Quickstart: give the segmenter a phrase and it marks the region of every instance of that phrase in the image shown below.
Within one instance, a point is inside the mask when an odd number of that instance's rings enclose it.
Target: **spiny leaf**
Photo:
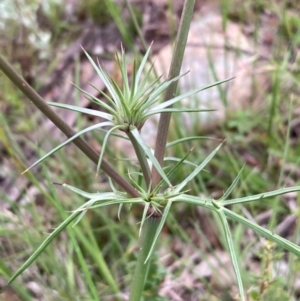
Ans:
[[[88,95],[90,95],[91,99],[97,100],[96,101],[101,103],[101,107],[103,103],[103,106],[105,108],[109,111],[112,110],[115,112],[116,107],[116,103],[113,101],[111,97],[91,83],[88,84],[91,86],[98,92],[103,96],[104,96],[107,101],[108,99],[108,101],[110,105],[108,105],[104,102],[100,100],[96,97],[83,90],[80,89],[82,92]],[[105,104],[107,106],[105,107],[104,106]],[[113,107],[114,109],[110,108]],[[109,108],[106,108],[107,107]]]
[[[186,186],[188,182],[192,180],[209,162],[214,156],[221,147],[223,145],[221,144],[207,157],[206,158],[191,174],[184,180],[178,185],[175,187],[175,191],[178,192],[182,190],[184,186]]]
[[[229,78],[231,79],[228,79],[213,83],[204,87],[199,88],[180,95],[164,102],[155,106],[150,110],[160,110],[170,106],[179,101],[185,98],[187,98],[193,95],[202,91],[210,88],[214,86],[219,85],[228,81],[232,80],[234,78]]]
[[[280,195],[291,192],[300,191],[300,186],[293,186],[295,187],[283,188],[269,192],[267,192],[246,197],[229,200],[221,200],[220,203],[225,206],[228,205],[244,203],[255,201],[272,197]]]
[[[112,125],[114,124],[111,122],[103,122],[95,125],[94,125],[82,130],[64,142],[58,146],[53,149],[37,161],[28,168],[23,172],[21,173],[23,174],[33,167],[45,160],[48,157],[75,139],[81,135],[85,133],[101,127]]]
[[[237,176],[234,180],[230,186],[224,194],[220,199],[219,201],[226,200],[226,198],[230,195],[232,191],[235,187],[240,179],[244,166],[239,172]]]
[[[236,276],[240,295],[242,301],[245,301],[245,296],[243,284],[239,266],[238,263],[237,257],[235,251],[233,242],[229,226],[222,208],[220,208],[220,209],[216,211],[221,221],[225,235],[226,240],[228,248],[229,248],[229,252],[233,266]]]
[[[58,235],[61,231],[65,229],[75,218],[81,214],[81,212],[80,211],[72,213],[63,223],[62,223],[53,231],[37,249],[13,275],[8,281],[7,283],[0,292],[0,293],[6,289],[13,281],[31,265],[45,249]]]
[[[98,60],[98,67],[94,61],[86,51],[82,48],[87,57],[92,65],[103,82],[107,88],[115,102],[120,103],[120,100],[114,89],[112,85],[109,77],[106,73],[102,68]]]
[[[152,45],[152,42],[151,44],[143,58],[141,63],[136,74],[136,80],[137,86],[138,88],[140,78],[143,70],[144,70],[144,68],[148,58]]]
[[[149,148],[144,142],[137,129],[138,128],[134,128],[131,132],[132,133],[136,140],[144,151],[155,167],[160,175],[169,186],[172,186],[169,180],[157,160],[154,156]]]
[[[213,109],[198,109],[180,108],[165,108],[167,109],[154,110],[151,109],[144,114],[144,116],[148,118],[148,117],[156,114],[165,113],[184,113],[201,112],[207,112],[216,111]]]
[[[146,217],[148,210],[150,206],[150,202],[146,202],[144,208],[142,217],[139,231],[139,237],[141,234],[142,228],[147,217]]]
[[[223,211],[225,215],[229,218],[242,224],[253,230],[258,234],[274,242],[280,246],[294,254],[299,257],[300,257],[300,247],[293,243],[276,234],[269,230],[264,228],[253,222],[234,212],[224,207],[223,206]]]
[[[96,174],[98,177],[98,175],[103,158],[104,154],[108,139],[112,132],[123,127],[123,125],[117,125],[113,127],[106,133],[106,134],[103,140],[102,147],[98,162],[97,167]]]
[[[65,182],[62,186],[86,198],[99,200],[103,200],[120,198],[120,197],[124,198],[126,197],[126,193],[118,192],[120,191],[114,192],[105,192],[89,193],[67,184]],[[85,203],[86,206],[89,203]]]
[[[105,113],[97,110],[88,109],[76,106],[64,104],[56,103],[52,102],[48,102],[48,104],[52,106],[66,109],[78,112],[95,116],[101,117],[108,120],[113,120],[113,116],[110,114]]]
[[[180,143],[183,143],[188,141],[201,140],[215,140],[220,141],[219,139],[211,137],[203,136],[189,136],[191,137],[186,137],[167,143],[166,148],[167,148],[171,147]]]
[[[188,73],[187,71],[187,73],[180,75],[171,80],[166,81],[159,85],[151,94],[145,103],[141,106],[141,110],[145,110],[159,100],[156,98],[163,93],[172,83],[178,80],[182,77]],[[155,108],[159,109],[158,108],[159,105],[158,104]],[[161,104],[162,106],[165,102]],[[165,105],[163,108],[166,107]]]
[[[145,260],[145,264],[148,261],[152,254],[156,243],[161,232],[170,209],[172,204],[172,201],[169,200],[167,203],[167,204],[164,209],[163,215],[161,217],[160,223],[158,227],[154,238],[150,249],[148,254]]]
[[[186,162],[186,158],[188,157],[192,150],[192,148],[185,156],[180,159],[179,158],[177,162],[167,174],[167,176],[169,179],[172,175],[178,168],[181,164]],[[165,181],[161,180],[158,185],[157,185],[153,191],[154,195],[158,193]],[[192,162],[191,164],[193,164]]]

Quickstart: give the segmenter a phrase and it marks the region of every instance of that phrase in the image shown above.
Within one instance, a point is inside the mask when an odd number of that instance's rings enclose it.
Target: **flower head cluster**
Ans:
[[[140,134],[140,130],[149,117],[156,114],[168,112],[178,113],[185,112],[198,112],[204,110],[183,108],[177,109],[170,106],[181,100],[208,88],[221,83],[218,82],[211,85],[196,89],[163,102],[159,103],[162,95],[165,91],[173,82],[178,80],[182,75],[172,79],[161,82],[160,77],[151,81],[151,75],[153,71],[153,64],[150,69],[145,67],[150,53],[151,47],[149,47],[138,68],[135,61],[133,65],[133,71],[131,83],[129,81],[126,62],[125,53],[122,48],[121,55],[116,55],[118,66],[122,76],[122,82],[120,86],[101,66],[99,62],[95,62],[88,53],[84,50],[85,54],[106,87],[107,93],[92,86],[103,96],[103,100],[77,87],[81,92],[85,94],[88,98],[99,106],[100,110],[89,109],[71,105],[49,102],[49,105],[67,109],[99,117],[106,120],[88,127],[82,130],[52,150],[29,167],[26,171],[36,165],[61,148],[79,136],[92,130],[106,127],[110,127],[104,138],[102,148],[97,167],[97,175],[100,168],[107,142],[110,135],[117,130],[127,133],[134,146],[135,142],[141,150],[145,152],[147,156],[166,182],[170,185],[166,175],[149,148],[144,142]]]

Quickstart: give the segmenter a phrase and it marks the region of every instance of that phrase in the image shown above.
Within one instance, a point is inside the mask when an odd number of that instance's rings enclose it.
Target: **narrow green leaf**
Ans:
[[[119,221],[121,221],[121,217],[120,219],[122,208],[123,208],[123,204],[121,204],[123,203],[119,204],[118,212],[117,216],[118,216]]]
[[[197,109],[179,108],[169,108],[157,110],[153,109],[149,109],[144,115],[146,117],[148,117],[156,114],[165,113],[184,113],[201,112],[209,112],[216,111],[213,109]]]
[[[238,263],[237,257],[235,251],[233,242],[229,226],[223,211],[223,208],[220,208],[216,211],[221,221],[225,235],[226,240],[234,270],[236,275],[239,291],[241,298],[242,301],[245,301],[245,294],[241,275]]]
[[[120,100],[113,87],[111,84],[110,78],[106,75],[106,73],[102,68],[99,62],[98,63],[98,67],[94,61],[86,51],[82,48],[85,54],[94,68],[101,79],[107,88],[113,98],[116,102],[120,103]]]
[[[150,72],[149,73],[149,74],[147,73],[142,82],[140,86],[138,86],[138,90],[136,92],[135,97],[136,99],[140,99],[144,97],[146,94],[146,98],[150,97],[150,96],[152,93],[154,91],[162,85],[164,83],[157,84],[159,85],[155,87],[156,84],[160,81],[162,76],[159,77],[154,80],[150,83],[148,83]],[[139,106],[143,105],[144,103],[144,101],[139,101]]]
[[[114,133],[110,134],[115,137],[122,138],[120,139],[130,140],[127,136],[120,134]],[[106,133],[107,133],[107,130],[103,129],[100,128],[99,131]]]
[[[145,221],[147,217],[146,217],[148,210],[150,206],[150,202],[146,202],[144,208],[142,217],[140,225],[139,234],[140,237],[141,233],[141,232]]]
[[[189,72],[185,72],[187,73],[178,76],[171,80],[166,81],[164,82],[156,88],[155,89],[151,94],[145,103],[141,108],[143,110],[145,110],[159,100],[159,99],[156,98],[163,93],[172,83],[178,80],[182,77],[186,75]],[[155,108],[160,109],[158,104]],[[163,102],[163,103],[159,105],[162,105],[167,102]],[[161,107],[164,108],[168,106],[166,106]]]
[[[243,169],[241,169],[236,177],[230,186],[224,194],[219,200],[219,201],[226,200],[227,198],[231,193],[233,189],[234,189],[241,177],[242,173],[244,167],[241,168]]]
[[[133,102],[136,90],[136,84],[137,86],[136,79],[137,81],[136,76],[136,62],[134,59],[133,65],[133,69],[132,80],[130,92],[130,103],[134,103]]]
[[[95,102],[96,100],[96,103],[100,103],[101,106],[107,106],[105,107],[110,113],[111,111],[116,112],[110,107],[114,107],[116,110],[116,104],[114,100],[111,97],[91,83],[88,84],[92,87],[104,97],[108,101],[110,105],[107,104],[91,94],[81,89],[80,90],[84,93],[90,96],[92,101],[93,98]]]
[[[189,141],[200,140],[216,140],[220,141],[219,139],[211,137],[203,136],[189,136],[191,137],[187,137],[179,139],[178,139],[169,143],[167,143],[166,148],[172,147],[172,146]],[[195,165],[196,167],[196,164]]]
[[[120,204],[134,204],[142,203],[146,202],[141,198],[127,199],[128,198],[124,199],[118,198],[118,199],[103,201],[100,202],[100,203],[94,200],[94,205],[92,205],[88,208],[91,209],[93,209],[102,207],[111,205]]]
[[[164,209],[163,215],[161,217],[160,223],[158,227],[154,238],[150,249],[148,254],[145,260],[145,264],[148,261],[152,254],[157,241],[160,234],[165,223],[165,221],[166,219],[172,204],[172,201],[168,200],[167,204]]]
[[[172,186],[169,180],[157,160],[152,153],[150,149],[145,143],[140,135],[139,130],[138,132],[137,128],[134,128],[131,132],[134,137],[146,154],[157,170],[166,183],[170,186]]]
[[[23,174],[33,167],[45,160],[48,157],[63,147],[81,135],[85,133],[101,127],[112,125],[115,125],[111,122],[104,122],[94,125],[82,130],[64,142],[58,146],[53,149],[37,161],[28,168],[23,172],[21,173]]]
[[[291,252],[297,256],[300,257],[300,247],[293,243],[274,233],[245,218],[242,216],[224,207],[223,206],[223,211],[225,215],[229,218],[242,224],[253,230],[258,234],[274,242],[285,249]]]
[[[136,175],[143,176],[143,173],[137,172],[131,172],[129,173],[128,174],[134,188],[136,188],[139,193],[142,197],[147,198],[148,194],[132,177],[131,175],[138,174]]]
[[[202,198],[190,195],[185,194],[181,194],[179,195],[175,195],[173,199],[171,200],[174,202],[182,202],[193,205],[200,206],[204,208],[211,209],[209,210],[215,211],[217,210],[216,206],[212,203],[213,200],[209,198],[205,197]]]
[[[164,157],[164,161],[171,161],[178,162],[182,162],[182,159],[181,158],[171,157]],[[194,167],[197,167],[198,165],[192,162],[185,160],[184,159],[183,163],[186,164],[190,165]],[[168,176],[169,178],[169,173],[167,174]]]
[[[176,97],[159,104],[152,108],[152,110],[160,110],[172,105],[177,102],[185,98],[187,98],[204,90],[208,89],[212,87],[229,81],[233,79],[231,78],[229,79],[223,80],[197,89],[195,89],[186,93],[180,95]]]
[[[83,108],[81,107],[71,105],[63,104],[52,102],[48,102],[49,105],[52,106],[66,109],[78,112],[95,116],[101,117],[108,120],[112,120],[113,118],[114,117],[110,114],[95,110]]]
[[[186,163],[187,162],[186,159],[188,157],[192,150],[188,151],[183,157],[177,160],[176,159],[178,158],[174,158],[174,161],[178,161],[177,162],[167,174],[167,176],[169,179],[172,175],[179,167],[182,163]],[[159,191],[163,185],[164,183],[164,181],[163,178],[153,190],[153,194],[156,195]],[[167,157],[165,157],[164,160],[164,161],[169,158]],[[193,164],[192,162],[191,164]],[[197,166],[196,164],[195,166]]]
[[[214,156],[221,147],[222,146],[222,142],[210,155],[206,157],[206,158],[191,174],[184,180],[178,185],[175,188],[175,190],[177,193],[183,189],[183,187],[187,185],[187,183],[193,179],[208,163]]]
[[[120,195],[126,196],[125,195],[127,194],[119,192],[118,193],[118,194],[114,192],[105,192],[89,193],[67,184],[65,182],[62,186],[86,198],[95,199],[97,198],[102,199],[108,199],[120,197]]]
[[[122,192],[117,190],[114,185],[112,180],[111,177],[108,177],[109,182],[110,186],[110,187],[115,194],[120,195],[124,195],[126,194]]]
[[[283,188],[269,192],[267,192],[255,195],[229,200],[221,200],[220,202],[223,206],[235,204],[245,203],[259,200],[280,195],[287,193],[296,191],[300,191],[300,186],[293,186],[295,187]]]
[[[139,82],[143,71],[149,55],[150,51],[151,51],[152,43],[151,44],[148,49],[142,60],[137,72],[136,77],[136,81],[138,87],[139,83]],[[136,90],[135,91],[136,93]]]
[[[116,57],[116,58],[120,71],[121,71],[123,88],[124,93],[123,94],[127,101],[127,97],[128,99],[130,94],[130,89],[129,85],[128,76],[127,70],[125,53],[123,47],[121,47],[121,59],[118,54],[117,52]]]
[[[145,183],[147,187],[149,187],[151,180],[151,176],[150,171],[151,167],[148,161],[144,150],[140,145],[140,144],[131,131],[130,130],[127,134],[135,151],[139,164],[143,174],[144,180]],[[140,187],[139,190],[140,191],[141,191]]]
[[[80,215],[79,215],[72,226],[73,227],[75,227],[81,220],[85,215],[87,212],[87,210],[82,210],[84,211],[81,211]]]
[[[122,115],[129,116],[130,116],[130,109],[128,104],[124,98],[125,97],[126,97],[121,90],[117,84],[114,80],[112,80],[112,84],[118,96],[120,101],[119,101],[117,110],[117,114],[119,114],[119,111],[122,109],[123,112],[126,112]]]
[[[98,175],[103,158],[107,143],[109,137],[112,132],[123,127],[123,125],[117,125],[113,127],[106,133],[106,134],[103,140],[102,147],[98,162],[97,166],[96,175]]]
[[[57,237],[61,231],[65,229],[75,218],[81,214],[82,213],[78,211],[73,213],[62,223],[50,234],[38,248],[25,262],[9,280],[0,292],[5,290],[13,281],[31,265],[45,249],[53,240],[53,239]]]

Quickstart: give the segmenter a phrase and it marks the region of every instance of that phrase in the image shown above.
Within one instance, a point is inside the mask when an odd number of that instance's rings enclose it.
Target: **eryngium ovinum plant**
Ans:
[[[172,173],[186,163],[186,158],[174,159],[174,166],[166,172],[155,156],[153,151],[144,141],[140,133],[143,126],[149,117],[156,114],[164,113],[201,112],[201,109],[171,108],[172,105],[201,91],[222,83],[228,80],[217,82],[171,98],[161,103],[161,96],[172,83],[179,80],[181,75],[169,80],[163,81],[159,77],[151,81],[152,68],[145,68],[149,56],[151,47],[149,47],[138,68],[135,62],[134,65],[131,83],[129,81],[124,50],[120,55],[116,55],[117,61],[122,77],[122,84],[120,88],[115,80],[104,71],[100,64],[95,62],[87,52],[83,50],[92,65],[107,88],[108,93],[97,90],[104,98],[100,99],[77,87],[83,93],[92,101],[99,106],[99,110],[86,109],[76,106],[49,102],[50,105],[102,118],[106,121],[87,127],[52,150],[32,165],[27,170],[38,164],[70,142],[79,136],[92,130],[110,127],[106,132],[97,166],[97,175],[100,169],[109,136],[118,131],[125,133],[132,144],[139,162],[140,169],[139,173],[145,181],[139,185],[131,176],[130,180],[137,192],[137,198],[123,191],[118,191],[110,179],[111,192],[104,192],[90,193],[63,183],[64,187],[88,199],[83,205],[78,208],[60,225],[54,230],[34,253],[9,280],[8,285],[30,265],[62,230],[72,222],[76,225],[83,218],[87,211],[110,205],[119,205],[119,214],[123,204],[140,204],[143,211],[140,223],[140,242],[139,254],[135,272],[131,282],[130,301],[139,301],[141,298],[153,252],[171,207],[180,202],[206,208],[216,213],[220,220],[225,236],[228,250],[230,254],[236,277],[241,300],[246,300],[241,275],[228,221],[232,220],[242,224],[300,257],[300,248],[293,243],[275,234],[227,208],[228,205],[239,204],[260,200],[293,191],[300,190],[300,187],[285,188],[274,191],[237,199],[228,199],[241,176],[241,171],[228,189],[221,198],[217,200],[190,195],[185,190],[188,184],[209,162],[220,148],[222,143],[180,183],[173,183],[169,180]],[[156,169],[161,179],[157,185],[153,185],[152,176],[152,169]],[[192,137],[173,141],[170,145],[193,139],[198,137]]]

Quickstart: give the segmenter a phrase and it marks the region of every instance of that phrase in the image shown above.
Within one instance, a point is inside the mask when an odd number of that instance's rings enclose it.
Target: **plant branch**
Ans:
[[[23,79],[5,59],[4,57],[0,55],[0,68],[4,73],[24,94],[34,105],[56,125],[65,135],[69,138],[77,133],[70,127],[52,110],[35,90]],[[119,175],[116,171],[107,161],[103,160],[101,165],[101,169],[111,178],[117,183],[129,194],[133,197],[138,197],[139,195],[132,185]],[[97,164],[99,158],[99,154],[95,151],[82,139],[78,137],[73,141],[76,146],[88,157],[95,163]]]
[[[151,178],[150,177],[150,171],[149,166],[146,155],[142,148],[140,146],[131,132],[132,131],[128,131],[127,134],[131,142],[132,146],[133,146],[143,174],[145,181],[147,189],[150,185]]]
[[[142,300],[141,298],[144,288],[145,283],[148,275],[149,266],[150,266],[152,262],[151,258],[145,262],[153,243],[158,227],[159,227],[161,218],[155,216],[151,216],[146,219],[142,229],[139,245],[139,254],[137,260],[134,274],[131,283],[131,285],[129,301],[138,301]]]
[[[169,79],[175,78],[179,75],[181,67],[186,44],[189,30],[190,24],[192,17],[194,8],[195,0],[186,0],[184,6],[182,14],[180,23],[173,55],[170,69],[169,74]],[[169,126],[171,115],[171,113],[163,113],[160,118],[158,128],[158,133],[156,141],[155,156],[160,164],[162,165],[165,151]],[[170,85],[165,94],[164,101],[173,98],[176,92],[177,86],[177,80]],[[157,186],[160,181],[160,175],[154,167],[152,170],[152,184],[153,189]]]

